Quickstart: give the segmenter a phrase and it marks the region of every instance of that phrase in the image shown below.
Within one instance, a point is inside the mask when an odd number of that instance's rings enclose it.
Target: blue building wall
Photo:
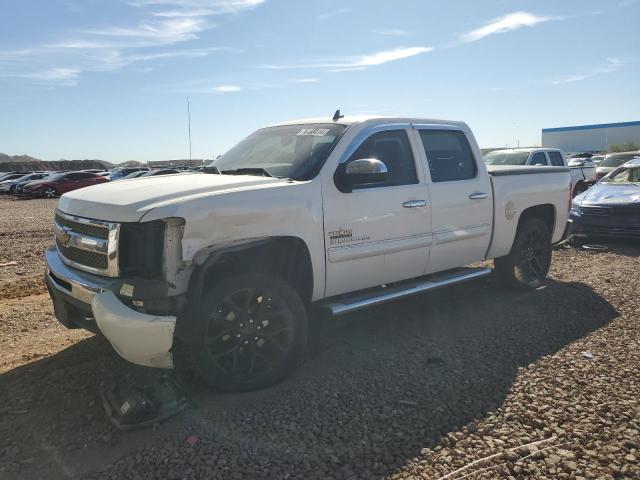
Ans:
[[[607,151],[610,146],[627,142],[632,142],[640,143],[640,121],[629,122],[575,126],[570,127],[548,128],[542,129],[542,146],[546,147],[559,148],[567,152],[594,152]]]

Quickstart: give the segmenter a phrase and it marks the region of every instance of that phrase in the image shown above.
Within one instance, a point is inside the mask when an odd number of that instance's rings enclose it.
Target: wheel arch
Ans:
[[[537,218],[543,221],[547,226],[552,236],[554,231],[557,216],[555,206],[552,204],[542,204],[529,207],[522,212],[518,220],[518,229],[524,221],[530,218]]]
[[[196,314],[203,294],[207,287],[224,276],[251,273],[271,273],[287,281],[297,292],[305,305],[311,301],[314,284],[313,268],[309,248],[302,238],[292,236],[275,236],[255,239],[223,246],[205,248],[194,256],[194,268],[191,274],[187,290],[187,303],[182,316],[187,318],[178,321],[176,327],[176,335],[184,339],[190,338],[189,317]]]

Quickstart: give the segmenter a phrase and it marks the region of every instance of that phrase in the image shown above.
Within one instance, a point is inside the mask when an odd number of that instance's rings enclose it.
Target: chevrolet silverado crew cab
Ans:
[[[213,174],[167,175],[109,183],[62,195],[55,216],[55,246],[46,252],[46,279],[59,321],[71,328],[83,327],[103,334],[122,357],[136,364],[164,368],[185,364],[216,389],[231,391],[259,389],[280,380],[292,370],[306,348],[309,306],[323,307],[330,315],[340,315],[379,303],[488,275],[490,268],[465,266],[493,258],[496,275],[515,286],[538,287],[550,268],[552,244],[563,239],[569,208],[570,175],[567,167],[486,166],[470,128],[464,123],[429,119],[345,117],[335,117],[283,123],[258,130],[211,164]]]
[[[563,151],[559,149],[549,148],[520,148],[512,149],[496,150],[486,154],[484,158],[487,165],[514,165],[545,166],[549,165],[556,166],[568,166],[570,170],[572,186],[572,198],[582,193],[595,183],[596,179],[596,168],[594,163],[587,158],[573,159],[568,162]]]

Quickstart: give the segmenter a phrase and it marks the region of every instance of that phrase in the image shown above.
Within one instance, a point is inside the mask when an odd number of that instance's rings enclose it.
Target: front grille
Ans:
[[[606,216],[610,215],[610,208],[606,207],[594,206],[582,206],[581,211],[583,215],[594,216]]]
[[[55,221],[62,227],[66,227],[71,229],[77,233],[101,239],[108,239],[109,232],[108,227],[82,223],[73,221],[63,217],[58,212],[55,216]]]
[[[114,277],[119,275],[117,247],[120,225],[72,216],[56,211],[54,228],[57,249],[62,260],[74,267],[93,273]]]
[[[87,251],[71,247],[67,247],[61,244],[60,241],[56,240],[56,244],[59,252],[67,259],[73,262],[95,269],[106,270],[108,267],[108,259],[107,255]]]
[[[640,205],[620,205],[612,207],[613,213],[617,215],[628,216],[638,219],[640,219]]]
[[[581,225],[574,228],[574,233],[587,235],[607,237],[623,237],[640,238],[640,227],[622,226],[603,226]]]

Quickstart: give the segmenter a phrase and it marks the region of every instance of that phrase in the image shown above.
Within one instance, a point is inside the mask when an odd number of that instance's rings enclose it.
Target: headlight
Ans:
[[[572,201],[570,209],[572,213],[573,212],[577,214],[581,214],[581,209],[580,205],[575,203],[574,201],[573,203]]]

